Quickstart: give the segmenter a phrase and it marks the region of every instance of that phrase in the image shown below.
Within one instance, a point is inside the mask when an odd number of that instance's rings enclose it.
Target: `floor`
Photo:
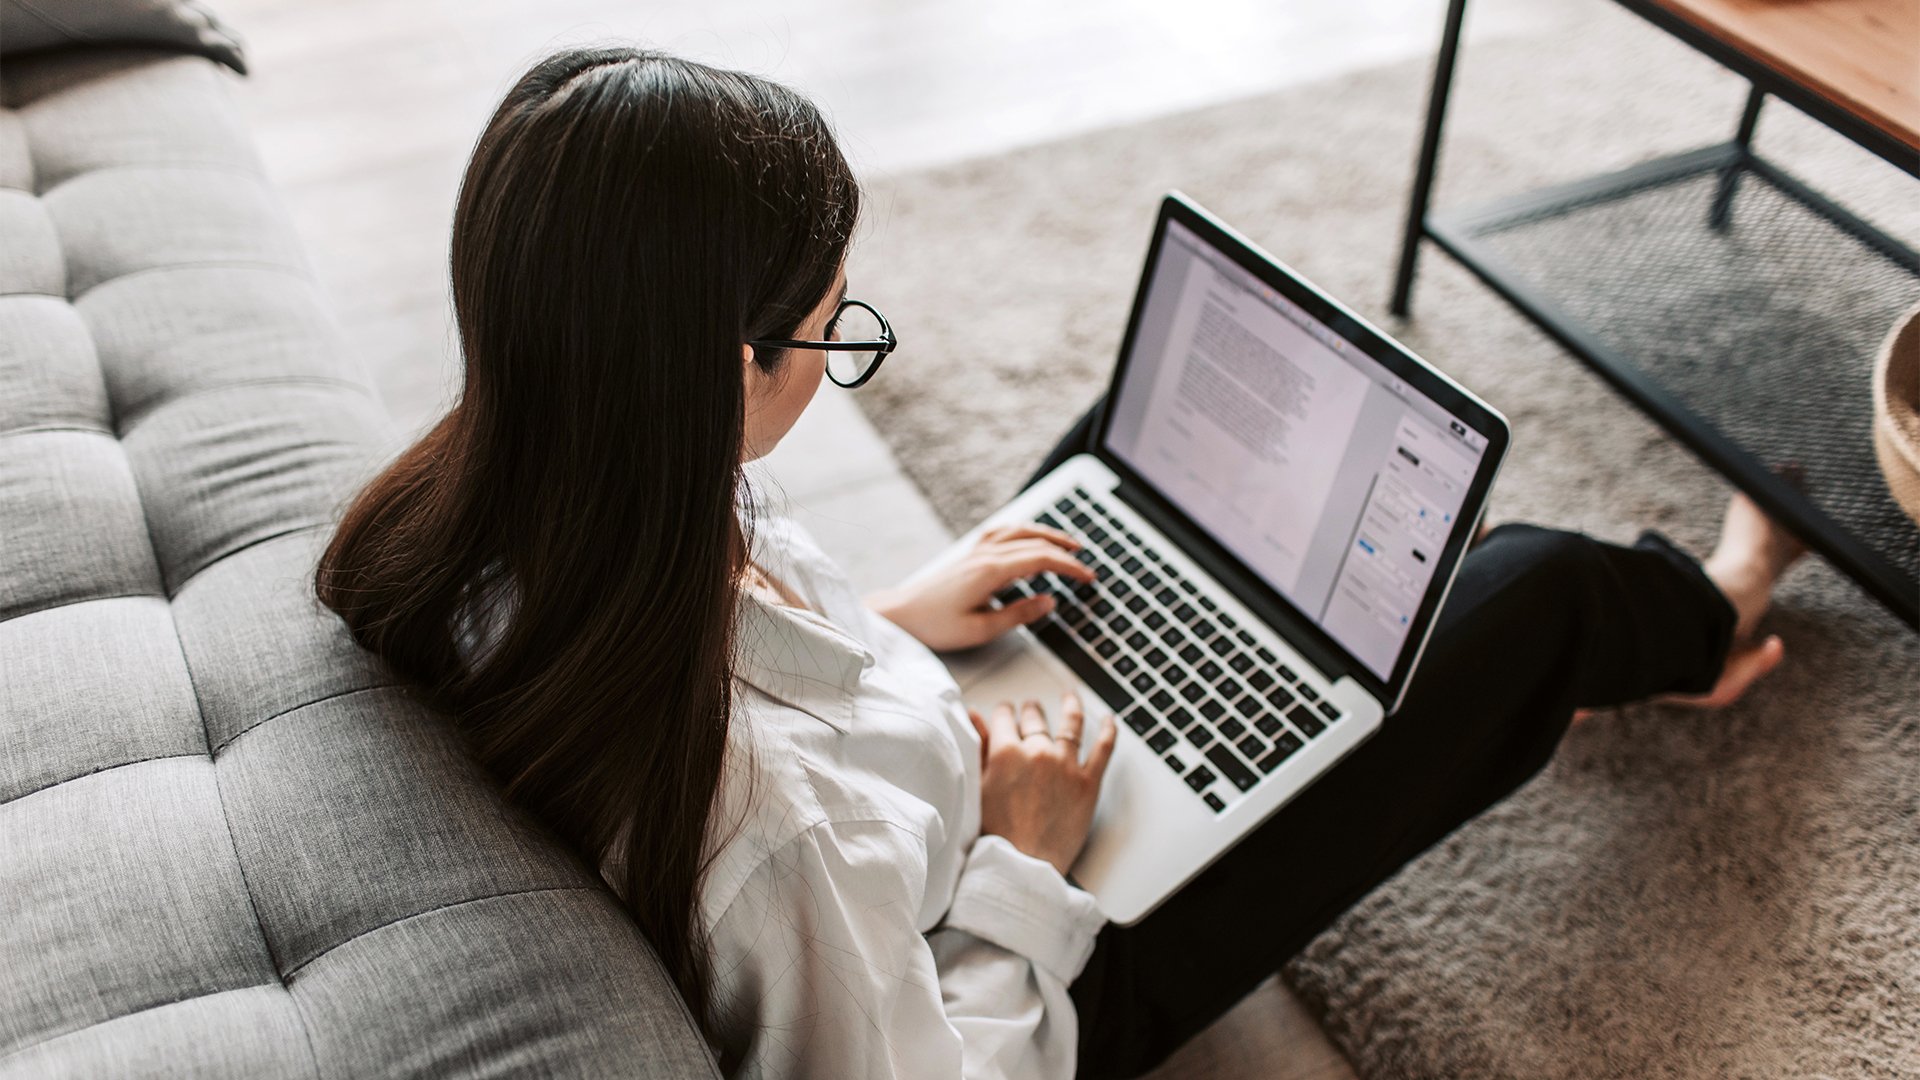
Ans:
[[[870,179],[1192,108],[1429,52],[1438,38],[1443,0],[1184,0],[1049,0],[672,0],[643,4],[625,0],[222,0],[214,6],[246,39],[253,74],[239,91],[265,161],[359,352],[403,429],[416,431],[443,408],[458,377],[445,292],[445,245],[455,189],[470,144],[498,96],[532,57],[553,46],[617,37],[772,76],[810,93],[831,116],[858,171]],[[827,386],[793,433],[756,474],[756,484],[785,502],[864,589],[892,583],[951,538],[847,393]],[[1257,1030],[1269,1037],[1255,1071],[1278,1080],[1334,1080],[1352,1073],[1292,997],[1271,983],[1240,1007],[1272,1014]],[[1467,30],[1470,41],[1527,32],[1534,18],[1522,2],[1479,4]]]

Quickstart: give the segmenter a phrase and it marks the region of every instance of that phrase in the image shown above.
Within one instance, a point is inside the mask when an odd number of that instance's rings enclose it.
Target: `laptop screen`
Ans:
[[[1132,349],[1109,407],[1106,447],[1377,676],[1391,678],[1488,445],[1487,439],[1181,223],[1170,218],[1139,311]]]

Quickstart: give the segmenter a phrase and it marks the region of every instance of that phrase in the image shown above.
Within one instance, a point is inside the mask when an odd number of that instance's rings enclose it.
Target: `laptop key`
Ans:
[[[1218,720],[1226,710],[1217,700],[1209,699],[1200,705],[1200,712],[1207,720]]]
[[[1211,637],[1218,631],[1213,623],[1203,618],[1193,622],[1191,627],[1196,637],[1203,639]]]
[[[1198,765],[1185,778],[1187,785],[1197,792],[1202,791],[1217,778],[1215,773],[1204,765]]]
[[[1163,759],[1169,767],[1178,774],[1183,774],[1186,770],[1185,763],[1177,755],[1169,753]]]
[[[1175,702],[1173,695],[1165,689],[1161,689],[1152,694],[1148,701],[1148,705],[1158,712],[1165,713]]]
[[[1225,803],[1219,796],[1210,791],[1203,793],[1203,798],[1207,805],[1217,813],[1225,810]]]
[[[1176,742],[1176,735],[1163,727],[1156,730],[1147,738],[1147,745],[1157,753],[1163,753]]]
[[[1330,721],[1337,721],[1342,715],[1339,710],[1328,701],[1321,701],[1316,705],[1316,709]]]
[[[1125,602],[1128,609],[1136,614],[1147,610],[1149,606],[1145,600],[1137,594],[1128,596]]]
[[[1138,734],[1145,735],[1156,727],[1156,720],[1151,713],[1143,709],[1136,707],[1127,711],[1122,717],[1123,722]]]
[[[1309,702],[1314,702],[1319,700],[1319,694],[1310,686],[1303,683],[1296,689],[1300,696]]]
[[[1162,635],[1162,639],[1168,648],[1179,648],[1186,640],[1185,634],[1176,627],[1168,626]]]
[[[1264,646],[1256,647],[1256,654],[1261,661],[1269,666],[1274,665],[1277,661],[1277,656]]]
[[[1204,750],[1208,759],[1238,790],[1245,791],[1257,784],[1258,778],[1225,744],[1216,744]]]
[[[1155,597],[1163,606],[1172,607],[1179,598],[1177,593],[1171,588],[1161,588],[1155,593]]]
[[[1278,718],[1269,714],[1262,716],[1254,722],[1256,731],[1271,738],[1285,726]]]
[[[1235,707],[1242,715],[1250,720],[1265,713],[1267,708],[1261,700],[1249,694],[1235,702]]]
[[[1232,740],[1239,739],[1246,731],[1244,724],[1236,718],[1230,716],[1223,719],[1217,719],[1216,728],[1223,737]]]
[[[1236,747],[1243,756],[1249,759],[1258,759],[1266,749],[1266,745],[1258,738],[1251,734],[1249,734],[1236,743]]]
[[[1204,749],[1215,740],[1215,735],[1210,729],[1197,721],[1186,732],[1187,740],[1197,749]]]
[[[1144,654],[1143,659],[1144,663],[1153,668],[1158,669],[1164,665],[1168,658],[1166,654],[1162,649],[1156,647]]]
[[[1196,673],[1199,678],[1210,683],[1217,683],[1224,671],[1214,661],[1208,660],[1197,669]]]
[[[1112,658],[1118,651],[1119,645],[1109,638],[1100,640],[1095,647],[1096,652],[1103,658]]]
[[[1138,666],[1137,660],[1130,656],[1122,656],[1112,665],[1117,674],[1124,676],[1131,674]]]
[[[1262,670],[1256,670],[1248,677],[1248,681],[1256,691],[1264,691],[1274,684],[1274,676],[1269,672]]]
[[[1191,624],[1199,614],[1190,604],[1182,603],[1173,610],[1173,617],[1182,624]]]
[[[1137,674],[1130,680],[1130,684],[1137,694],[1146,695],[1155,685],[1152,677],[1144,671]]]
[[[1192,713],[1184,708],[1176,707],[1166,713],[1166,722],[1176,730],[1185,731],[1198,723],[1198,718]]]
[[[1270,774],[1288,757],[1297,751],[1303,744],[1297,735],[1289,732],[1277,740],[1272,751],[1260,759],[1257,765],[1263,774]]]
[[[1223,657],[1229,652],[1234,650],[1235,646],[1232,640],[1224,634],[1210,641],[1210,647],[1215,654]]]
[[[1186,684],[1180,691],[1183,698],[1190,703],[1196,702],[1206,695],[1206,687],[1197,680]]]
[[[1142,650],[1151,643],[1151,639],[1141,631],[1136,630],[1126,638],[1126,642],[1130,648],[1136,651]]]
[[[1098,697],[1116,709],[1123,708],[1133,700],[1133,696],[1099,663],[1090,656],[1071,635],[1056,623],[1050,620],[1040,626],[1038,636]],[[1104,641],[1100,644],[1112,644]]]
[[[1228,660],[1228,667],[1237,673],[1244,674],[1253,667],[1253,659],[1245,653],[1237,653]]]
[[[1278,668],[1278,673],[1283,680],[1289,683],[1293,683],[1297,682],[1299,677],[1295,671],[1286,665],[1280,665]]]
[[[1275,747],[1290,754],[1296,750],[1305,746],[1306,742],[1295,733],[1287,732],[1275,741]]]
[[[1205,654],[1197,645],[1190,644],[1181,649],[1179,654],[1181,659],[1189,664],[1193,664],[1201,660]]]
[[[1108,624],[1113,633],[1117,635],[1125,633],[1133,626],[1132,620],[1123,614],[1117,612],[1108,619]]]
[[[1151,612],[1146,615],[1143,621],[1145,626],[1152,630],[1157,630],[1165,624],[1167,620],[1165,615],[1156,610]]]
[[[1320,717],[1302,702],[1293,706],[1288,712],[1288,717],[1298,729],[1310,738],[1324,730],[1325,726]]]

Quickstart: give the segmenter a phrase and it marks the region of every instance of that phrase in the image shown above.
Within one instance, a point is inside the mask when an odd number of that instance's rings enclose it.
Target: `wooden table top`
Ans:
[[[1739,52],[1813,92],[1920,154],[1920,0],[1650,0],[1651,5],[1665,10]]]

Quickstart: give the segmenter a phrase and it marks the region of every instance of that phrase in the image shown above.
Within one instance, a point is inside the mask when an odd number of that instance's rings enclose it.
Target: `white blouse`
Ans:
[[[1085,965],[1103,921],[1091,896],[998,836],[980,836],[980,745],[956,685],[939,659],[908,633],[868,609],[805,531],[786,519],[755,521],[754,557],[813,609],[797,609],[740,593],[731,744],[708,846],[701,915],[711,940],[720,1061],[732,1077],[1070,1078],[1076,1069],[1077,1020],[1067,987]]]

